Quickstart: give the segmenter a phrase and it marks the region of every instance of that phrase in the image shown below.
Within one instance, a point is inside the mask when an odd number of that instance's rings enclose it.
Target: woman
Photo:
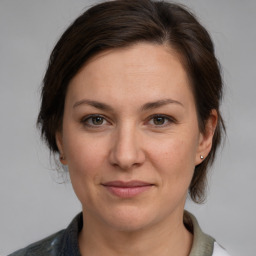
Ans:
[[[218,63],[215,57],[213,45],[209,35],[188,10],[175,4],[145,0],[119,0],[102,3],[93,7],[80,16],[64,33],[53,50],[42,88],[42,102],[38,122],[42,135],[52,152],[59,154],[60,162],[68,168],[75,193],[81,202],[83,211],[71,223],[68,228],[10,255],[189,255],[193,256],[228,255],[213,239],[202,232],[194,216],[184,210],[187,193],[196,202],[202,202],[205,196],[205,189],[207,169],[214,159],[216,150],[221,141],[221,136],[224,126],[219,109],[222,92],[222,82]]]

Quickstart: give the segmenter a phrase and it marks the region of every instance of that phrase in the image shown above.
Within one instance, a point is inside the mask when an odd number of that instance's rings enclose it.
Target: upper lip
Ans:
[[[135,180],[130,181],[126,182],[127,181],[122,181],[116,180],[118,181],[112,181],[101,184],[105,186],[120,187],[128,187],[126,188],[133,187],[150,186],[154,184],[152,184],[147,182]]]

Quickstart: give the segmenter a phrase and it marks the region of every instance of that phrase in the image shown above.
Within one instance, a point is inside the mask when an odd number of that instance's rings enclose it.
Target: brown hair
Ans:
[[[195,172],[189,190],[192,201],[201,202],[205,197],[207,167],[213,162],[217,148],[221,141],[221,135],[225,128],[219,109],[220,101],[222,97],[222,82],[219,65],[214,53],[214,46],[208,33],[192,14],[183,6],[163,1],[141,0],[117,0],[106,2],[96,5],[88,10],[75,20],[59,39],[51,54],[48,67],[43,82],[41,107],[37,123],[41,130],[41,134],[52,152],[58,152],[55,137],[56,131],[61,130],[66,92],[70,81],[78,72],[88,59],[105,50],[129,46],[138,42],[149,42],[157,44],[168,44],[179,53],[190,80],[195,99],[198,116],[199,127],[202,132],[205,128],[205,121],[209,118],[211,110],[215,109],[218,114],[218,122],[213,139],[212,148],[208,156],[202,163],[195,167]]]

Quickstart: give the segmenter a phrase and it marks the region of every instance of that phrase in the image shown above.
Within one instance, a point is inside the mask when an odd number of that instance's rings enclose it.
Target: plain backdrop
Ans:
[[[82,209],[69,182],[62,184],[63,177],[54,170],[54,164],[50,159],[48,151],[41,141],[35,125],[39,106],[39,90],[51,50],[61,34],[70,23],[88,7],[97,1],[67,0],[0,0],[0,255],[5,255],[66,227],[73,217]],[[186,0],[177,2],[189,5],[204,25],[208,28],[215,43],[216,53],[222,65],[225,88],[225,95],[222,110],[227,126],[227,136],[224,148],[220,151],[216,162],[210,173],[208,199],[204,205],[196,205],[188,201],[186,208],[196,215],[204,231],[214,237],[234,256],[254,256],[256,249],[256,220],[256,169],[255,165],[256,153],[256,26],[256,0]]]

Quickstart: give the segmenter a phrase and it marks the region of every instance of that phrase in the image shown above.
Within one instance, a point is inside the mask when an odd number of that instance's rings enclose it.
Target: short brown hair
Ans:
[[[163,1],[141,0],[118,0],[106,2],[96,5],[85,12],[73,22],[60,38],[51,54],[49,64],[43,82],[41,107],[37,122],[42,136],[52,152],[58,152],[55,137],[56,131],[61,130],[66,92],[70,81],[78,72],[88,59],[105,50],[124,47],[140,42],[150,42],[156,44],[167,44],[178,52],[189,77],[195,100],[200,131],[204,131],[206,122],[214,108],[218,114],[218,121],[213,140],[212,148],[208,156],[202,163],[195,167],[194,175],[189,188],[189,192],[193,201],[201,202],[205,197],[207,167],[213,162],[217,148],[221,141],[222,133],[225,129],[219,109],[220,102],[222,97],[222,81],[219,64],[215,56],[213,43],[207,31],[197,20],[193,14],[183,6]]]

